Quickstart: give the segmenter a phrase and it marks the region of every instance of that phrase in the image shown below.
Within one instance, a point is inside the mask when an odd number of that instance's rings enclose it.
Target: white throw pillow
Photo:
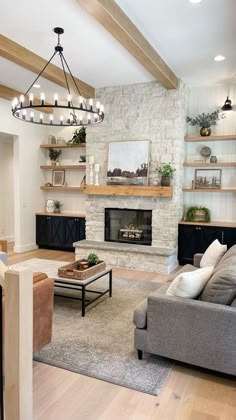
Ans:
[[[187,272],[179,274],[173,281],[167,291],[166,295],[176,296],[184,298],[188,298],[193,299],[200,295],[200,294],[213,273],[214,267],[201,268],[191,272]]]
[[[8,265],[7,267],[0,259],[0,284],[3,288],[4,287],[4,283],[5,273],[8,269]]]
[[[202,268],[206,267],[213,266],[215,267],[227,250],[227,245],[221,245],[217,238],[216,240],[212,242],[203,255],[203,256],[200,262],[200,267]]]

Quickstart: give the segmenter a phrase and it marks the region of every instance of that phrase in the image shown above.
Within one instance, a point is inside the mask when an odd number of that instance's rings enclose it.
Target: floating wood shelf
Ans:
[[[77,170],[79,169],[84,170],[86,169],[86,165],[84,164],[80,164],[82,165],[58,165],[54,166],[50,165],[41,165],[40,168],[43,169],[55,170],[68,169],[77,169]]]
[[[236,166],[236,162],[219,162],[215,163],[205,162],[184,162],[183,166],[186,167],[232,167]]]
[[[196,192],[194,193],[202,192],[206,192],[204,193],[211,192],[222,193],[229,192],[234,193],[236,192],[236,188],[183,188],[182,191],[185,192]]]
[[[203,136],[185,136],[184,140],[186,141],[184,142],[199,142],[216,141],[232,140],[236,140],[236,135],[234,134],[230,134],[232,135],[221,135]]]
[[[103,185],[99,186],[87,185],[83,188],[85,193],[91,195],[105,195],[122,196],[120,195],[129,196],[156,196],[171,197],[173,194],[173,187],[152,186],[148,186],[118,185]]]
[[[44,144],[40,145],[40,148],[46,148],[44,149],[55,148],[60,148],[58,149],[67,148],[84,148],[86,147],[86,143],[79,143],[81,144],[72,145],[74,146],[70,145],[66,145],[62,144],[63,145],[57,144]]]
[[[48,186],[41,186],[40,188],[43,190],[49,190],[66,191],[82,191],[85,189],[82,187],[76,187],[78,186],[70,187],[64,187],[50,186],[52,187]]]
[[[75,218],[76,217],[80,218],[84,218],[87,216],[83,213],[70,213],[62,212],[58,213],[42,212],[37,212],[36,215],[41,216],[50,216],[67,217],[71,217]]]
[[[198,226],[199,225],[204,226],[208,226],[225,227],[236,227],[236,222],[219,222],[215,221],[209,222],[192,222],[182,221],[178,223],[180,224],[189,225],[194,225]]]

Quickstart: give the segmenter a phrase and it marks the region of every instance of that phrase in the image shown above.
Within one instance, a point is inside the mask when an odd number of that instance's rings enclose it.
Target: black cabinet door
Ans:
[[[220,228],[212,226],[188,225],[183,225],[179,224],[178,249],[178,257],[180,265],[189,264],[193,264],[193,258],[195,253],[204,253],[208,246],[216,239],[221,240],[221,233]]]
[[[183,225],[179,224],[178,231],[178,256],[179,264],[182,265],[186,264],[190,264],[193,262],[193,258],[195,247],[195,231],[196,227],[192,225]]]
[[[51,237],[51,222],[50,217],[46,216],[38,216],[37,214],[36,219],[36,244],[40,246],[46,246],[49,244]]]
[[[210,244],[216,239],[220,240],[221,242],[221,237],[220,230],[218,227],[210,226],[196,226],[195,233],[195,242],[194,253],[204,253]]]
[[[226,244],[228,249],[234,245],[236,244],[236,228],[230,227],[222,227],[224,228],[220,228],[221,232],[221,242],[222,244]]]
[[[49,217],[50,221],[50,229],[51,227],[50,234],[50,240],[49,242],[51,246],[56,247],[60,247],[63,245],[64,239],[64,230],[63,228],[64,218],[60,216],[59,217],[55,216],[51,216]]]
[[[83,218],[78,218],[66,217],[65,220],[64,228],[65,242],[64,241],[65,247],[67,247],[73,249],[73,242],[75,242],[81,240],[85,238],[85,219]]]

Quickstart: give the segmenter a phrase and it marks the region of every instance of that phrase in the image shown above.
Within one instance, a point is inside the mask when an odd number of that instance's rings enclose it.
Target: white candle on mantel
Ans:
[[[94,156],[90,156],[89,159],[89,164],[92,164],[90,165],[94,164]]]
[[[95,164],[94,168],[95,170],[95,172],[99,172],[100,170],[100,164]]]

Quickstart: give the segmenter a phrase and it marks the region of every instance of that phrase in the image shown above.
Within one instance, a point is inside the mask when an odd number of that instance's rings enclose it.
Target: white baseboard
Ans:
[[[10,236],[0,236],[0,237],[1,240],[5,240],[9,242],[14,242],[15,238],[14,239],[14,235]]]
[[[14,252],[19,253],[21,253],[29,251],[38,249],[38,246],[34,243],[35,244],[31,244],[20,246],[14,246]]]

